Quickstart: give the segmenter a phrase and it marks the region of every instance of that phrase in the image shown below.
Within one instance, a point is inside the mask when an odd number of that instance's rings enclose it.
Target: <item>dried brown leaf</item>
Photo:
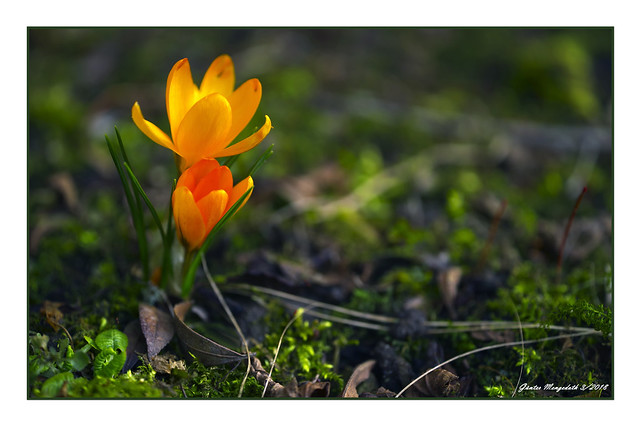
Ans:
[[[135,319],[127,324],[123,332],[127,335],[128,343],[126,353],[126,360],[123,368],[123,372],[130,370],[138,361],[138,355],[143,355],[146,351],[146,344],[140,325],[139,319]]]
[[[62,305],[62,303],[49,301],[45,301],[40,311],[45,317],[46,322],[57,332],[61,326],[60,321],[63,317],[63,313],[59,309]]]
[[[573,342],[570,338],[566,338],[568,339],[565,339],[562,346],[561,353],[563,353],[567,350],[573,347],[574,347]]]
[[[396,393],[383,387],[379,387],[376,392],[376,396],[382,398],[391,398],[395,397]]]
[[[358,385],[365,381],[369,378],[371,371],[376,362],[373,360],[369,360],[362,363],[356,367],[350,377],[345,386],[341,395],[341,397],[350,398],[355,398],[359,397],[358,393],[356,389]]]
[[[204,366],[211,366],[224,364],[246,359],[247,355],[236,352],[209,339],[196,332],[184,323],[184,319],[191,306],[191,302],[184,302],[177,304],[174,308],[175,317],[174,320],[175,330],[181,342],[188,352],[192,353]]]
[[[261,362],[255,357],[251,355],[251,363],[250,372],[253,377],[255,377],[259,384],[261,384],[267,388],[267,392],[266,395],[270,397],[287,397],[284,393],[285,387],[271,379],[266,371],[262,366]]]
[[[462,276],[462,270],[458,267],[450,267],[440,272],[437,277],[437,281],[443,301],[452,318],[456,317],[454,302],[457,295],[459,282]]]
[[[443,369],[437,369],[416,383],[408,390],[407,397],[441,397],[458,396],[460,389],[460,384],[459,377],[447,370]]]
[[[174,334],[173,320],[169,314],[155,307],[145,304],[139,304],[139,312],[140,326],[143,334],[146,340],[148,357],[152,359],[170,342]]]
[[[375,394],[367,392],[361,393],[359,397],[362,398],[393,398],[397,394],[383,387],[379,387],[376,392]]]
[[[272,391],[271,396],[281,398],[281,397],[288,398],[293,398],[298,397],[298,386],[297,381],[294,377],[286,386],[282,387],[274,388]]]
[[[304,382],[298,386],[298,397],[309,398],[322,398],[329,397],[330,391],[330,382]]]
[[[284,387],[274,388],[271,394],[272,397],[299,398],[307,398],[328,397],[330,392],[330,382],[303,382],[302,384],[298,384],[295,377]]]

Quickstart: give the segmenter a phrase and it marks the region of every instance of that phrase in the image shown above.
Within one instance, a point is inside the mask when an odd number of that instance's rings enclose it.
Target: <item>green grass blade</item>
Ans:
[[[182,284],[182,296],[184,299],[188,298],[194,283],[196,270],[201,258],[211,244],[215,235],[236,212],[247,198],[253,189],[253,185],[241,196],[213,228],[205,240],[203,244],[192,259]]]
[[[274,145],[272,143],[271,145],[263,154],[254,164],[250,170],[248,174],[248,176],[253,176],[260,168],[268,158],[272,155],[274,151],[273,150]]]
[[[130,164],[122,139],[117,127],[114,127],[118,143],[120,150],[121,155],[122,153],[123,162],[125,165]],[[142,218],[142,207],[140,199],[138,192],[134,192],[137,210]],[[145,221],[141,220],[142,224]]]
[[[123,144],[121,136],[117,128],[118,127],[114,127],[120,150],[122,154],[124,162],[129,163],[130,163],[128,158],[126,154],[126,151]]]
[[[176,180],[174,180],[172,186],[169,201],[169,210],[165,235],[166,239],[163,240],[162,272],[159,285],[161,289],[165,289],[167,285],[167,282],[173,274],[173,267],[171,257],[171,252],[175,235],[173,231],[172,222],[173,216],[172,207],[172,196],[176,186]]]
[[[240,155],[239,154],[237,155],[228,157],[223,163],[222,165],[231,168],[232,164],[233,165]]]
[[[149,209],[156,224],[161,234],[163,242],[166,238],[162,224],[158,214],[142,187],[137,178],[133,172],[129,164],[125,160],[124,166],[128,173],[132,183],[133,187],[136,192],[142,198]]]
[[[105,135],[106,142],[110,153],[121,181],[125,194],[126,199],[130,209],[135,231],[137,236],[140,253],[141,261],[143,268],[143,274],[146,281],[149,277],[149,261],[148,250],[145,232],[144,231],[144,222],[138,204],[135,203],[131,191],[130,184],[124,171],[122,165],[113,145],[107,136]]]

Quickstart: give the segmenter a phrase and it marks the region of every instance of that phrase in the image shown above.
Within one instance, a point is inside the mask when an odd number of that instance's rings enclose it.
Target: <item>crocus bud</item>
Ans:
[[[242,196],[246,191],[253,187],[253,178],[248,177],[234,186],[232,174],[228,167],[222,166],[214,159],[202,159],[184,171],[178,180],[176,188],[172,196],[173,213],[176,225],[178,237],[189,250],[195,250],[201,246],[210,232],[225,214]],[[242,207],[251,194],[243,202]]]

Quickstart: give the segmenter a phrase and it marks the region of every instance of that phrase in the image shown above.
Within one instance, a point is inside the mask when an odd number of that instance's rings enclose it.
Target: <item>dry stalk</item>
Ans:
[[[241,339],[243,345],[247,356],[247,371],[241,383],[239,391],[238,398],[242,397],[242,393],[251,368],[251,357],[249,351],[247,340],[246,340],[242,331],[227,304],[223,296],[210,274],[206,262],[204,255],[201,259],[205,275],[209,283],[226,313]]]
[[[568,235],[575,216],[578,208],[587,190],[587,187],[584,187],[581,193],[577,199],[574,205],[572,212],[566,225],[560,247],[559,252],[556,270],[557,275],[557,279],[559,282],[561,273],[562,266],[563,254]]]
[[[581,332],[570,334],[564,334],[556,336],[524,341],[516,341],[505,343],[501,343],[480,348],[475,349],[458,355],[443,362],[430,369],[415,379],[401,390],[395,397],[397,398],[401,395],[418,381],[437,369],[456,360],[466,357],[473,354],[494,349],[519,345],[526,345],[541,342],[587,335],[598,334],[598,331],[592,330],[594,331]]]
[[[312,307],[314,305],[311,305],[304,308],[298,309],[295,314],[286,325],[283,330],[276,348],[271,366],[267,377],[265,383],[263,390],[262,397],[265,395],[268,385],[271,380],[272,373],[276,363],[277,357],[283,341],[286,332],[289,328],[307,309]]]
[[[518,379],[512,395],[513,398],[519,385],[522,378],[524,367],[524,338],[522,325],[520,319],[516,305],[510,300],[511,304],[512,303],[517,320],[520,326],[519,328],[520,336],[522,344],[521,346],[522,350],[522,359],[521,367]]]
[[[397,318],[357,311],[326,303],[263,287],[244,284],[234,284],[232,288],[228,288],[229,292],[247,291],[260,292],[284,300],[288,306],[292,306],[291,302],[301,304],[311,305],[315,308],[328,310],[337,313],[343,314],[353,318],[379,323],[364,322],[333,316],[313,310],[306,311],[308,315],[358,327],[376,330],[388,330],[388,326],[400,322]],[[497,321],[476,320],[472,321],[427,321],[423,324],[427,329],[426,334],[438,334],[495,330],[536,329],[542,328],[566,332],[594,332],[593,328],[552,325],[548,325],[540,323],[523,323],[511,321]]]

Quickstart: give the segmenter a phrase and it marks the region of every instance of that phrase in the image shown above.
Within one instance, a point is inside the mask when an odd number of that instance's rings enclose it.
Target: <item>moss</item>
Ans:
[[[333,389],[341,390],[344,384],[342,377],[335,371],[334,360],[336,361],[340,348],[348,344],[354,344],[353,340],[348,339],[339,328],[333,328],[331,322],[318,320],[309,321],[300,316],[296,317],[287,330],[280,346],[279,345],[282,332],[291,319],[281,311],[280,321],[270,322],[270,330],[275,332],[268,333],[263,342],[256,349],[257,358],[264,361],[265,370],[270,368],[276,349],[279,348],[276,366],[273,377],[278,382],[287,383],[293,378],[305,380],[312,380],[316,378],[333,382]]]
[[[207,367],[203,365],[198,360],[194,360],[188,365],[186,374],[180,374],[180,378],[173,380],[178,383],[173,389],[180,397],[193,398],[233,398],[237,397],[244,377],[246,372],[244,368],[224,366]],[[249,376],[246,381],[243,390],[242,397],[249,398],[261,397],[263,386],[257,383],[254,377]]]

